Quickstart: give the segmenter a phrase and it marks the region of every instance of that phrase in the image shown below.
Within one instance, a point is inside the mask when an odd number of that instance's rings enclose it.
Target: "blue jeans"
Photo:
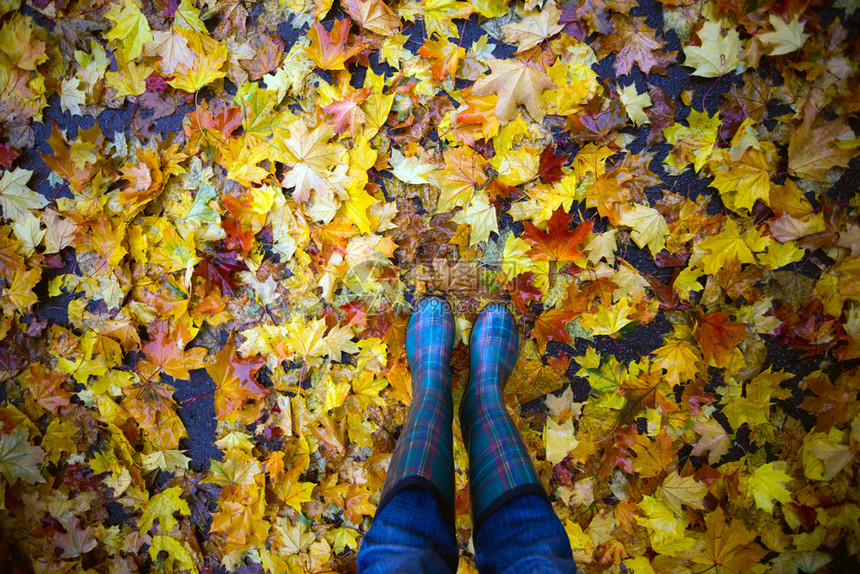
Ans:
[[[446,522],[434,497],[421,487],[411,487],[397,493],[375,517],[372,526],[364,537],[358,556],[358,573],[373,574],[404,572],[419,574],[456,573],[458,564],[458,548],[453,524]],[[535,494],[524,494],[504,504],[487,519],[474,540],[477,567],[482,574],[575,573],[576,569],[567,534],[551,506],[547,501]]]

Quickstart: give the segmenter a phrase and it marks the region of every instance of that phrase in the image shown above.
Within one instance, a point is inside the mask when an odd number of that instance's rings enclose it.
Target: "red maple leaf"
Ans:
[[[555,150],[552,146],[548,146],[541,154],[540,159],[539,175],[542,180],[547,183],[554,183],[562,179],[564,175],[562,171],[562,168],[569,158],[569,154],[560,154],[556,155]]]
[[[508,283],[507,288],[511,296],[513,302],[520,313],[526,313],[528,310],[528,301],[540,301],[542,297],[542,293],[539,287],[533,285],[534,273],[530,272],[526,272],[515,277]]]

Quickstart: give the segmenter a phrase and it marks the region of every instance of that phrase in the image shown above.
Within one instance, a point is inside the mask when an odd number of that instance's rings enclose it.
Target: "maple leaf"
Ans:
[[[739,572],[746,571],[766,554],[765,550],[753,542],[758,534],[746,529],[740,520],[734,519],[729,524],[726,520],[723,508],[718,507],[712,512],[706,514],[705,521],[707,532],[703,539],[705,546],[702,552],[694,555],[693,562],[704,567],[694,569],[699,573],[707,570],[733,572]]]
[[[741,63],[739,56],[741,45],[738,32],[734,28],[727,30],[724,37],[721,23],[706,21],[697,34],[701,42],[701,46],[686,46],[684,50],[686,57],[684,65],[695,68],[693,75],[711,78],[718,77],[733,72]]]
[[[363,93],[357,93],[351,97],[336,101],[323,108],[323,111],[329,114],[333,114],[334,128],[335,133],[341,134],[345,132],[352,134],[356,134],[356,127],[365,122],[365,113],[359,106],[366,98],[367,92]]]
[[[201,482],[211,483],[228,487],[252,485],[256,483],[255,479],[261,472],[261,468],[257,460],[235,449],[231,449],[225,454],[224,461],[210,460],[211,466],[210,475]]]
[[[448,38],[436,38],[435,35],[432,37],[428,37],[417,53],[433,61],[430,68],[436,81],[442,82],[446,76],[455,77],[460,60],[465,56],[465,50],[456,44],[450,42]]]
[[[702,500],[706,495],[708,490],[706,485],[698,482],[691,476],[685,477],[681,477],[677,472],[671,472],[666,477],[657,492],[659,497],[666,501],[669,508],[677,515],[681,515],[682,511],[681,504],[700,509],[705,508]]]
[[[565,174],[563,173],[562,168],[569,158],[569,154],[564,153],[556,154],[556,150],[552,146],[548,146],[542,152],[540,158],[540,166],[538,172],[541,179],[547,183],[553,184],[562,180]],[[569,211],[569,206],[566,210]]]
[[[308,33],[311,43],[310,47],[305,48],[307,54],[320,69],[327,70],[343,70],[345,62],[363,50],[365,45],[358,45],[347,48],[347,42],[349,38],[350,22],[346,18],[334,22],[330,33],[320,22],[315,22]]]
[[[483,187],[487,180],[486,170],[487,162],[483,157],[470,148],[457,147],[446,150],[444,155],[445,167],[432,173],[430,179],[441,191],[436,209],[438,213],[444,213],[458,207],[464,207],[472,198],[475,188]]]
[[[65,533],[56,533],[54,539],[54,543],[63,550],[61,556],[64,558],[80,558],[97,547],[98,541],[95,535],[95,530],[91,527],[82,528],[80,524],[80,518],[72,515]]]
[[[817,122],[817,108],[808,100],[803,109],[803,119],[802,124],[792,129],[789,141],[788,156],[788,166],[791,171],[798,176],[817,181],[826,181],[826,173],[830,168],[838,166],[846,167],[850,159],[857,156],[860,151],[845,148],[837,146],[837,139],[849,129],[846,124],[844,118],[838,118],[825,123]]]
[[[772,188],[770,176],[770,163],[766,154],[760,150],[750,149],[745,152],[739,161],[730,163],[727,169],[717,171],[711,185],[719,190],[724,197],[732,197],[733,207],[751,210],[757,200],[762,200],[765,204],[769,204],[770,192]]]
[[[142,345],[142,350],[145,354],[145,358],[137,368],[142,369],[151,368],[176,378],[183,379],[189,379],[189,369],[203,368],[203,357],[206,353],[205,349],[197,347],[186,352],[185,347],[191,339],[188,326],[184,325],[179,325],[171,329],[167,321],[161,321],[148,327],[149,340]]]
[[[694,345],[682,340],[668,343],[654,351],[656,358],[655,363],[666,370],[666,379],[671,385],[675,385],[682,381],[687,381],[695,378],[700,372],[701,357]]]
[[[146,43],[143,50],[148,57],[161,57],[159,69],[162,75],[167,76],[173,75],[178,65],[182,64],[189,69],[193,67],[197,56],[190,48],[186,36],[180,32],[172,32],[154,31],[152,40]]]
[[[769,22],[774,29],[773,31],[760,34],[757,37],[768,51],[769,55],[774,56],[787,54],[801,49],[809,36],[803,32],[804,26],[799,20],[797,14],[788,24],[780,17],[775,14],[769,14]]]
[[[341,151],[339,147],[328,143],[333,134],[333,128],[325,124],[318,126],[312,131],[308,130],[303,120],[299,119],[290,127],[291,135],[287,139],[276,138],[275,143],[283,152],[285,162],[291,164],[291,169],[284,179],[283,185],[296,188],[292,197],[298,202],[306,202],[310,197],[311,190],[329,197],[335,194],[342,196],[346,195],[328,182],[329,168],[338,161]]]
[[[692,162],[696,171],[700,171],[710,158],[715,145],[721,120],[718,113],[711,117],[705,112],[698,112],[694,109],[687,118],[688,126],[677,123],[662,130],[668,143],[673,144],[672,152],[665,162],[679,170]]]
[[[637,436],[636,442],[633,446],[633,452],[637,455],[633,462],[633,469],[643,477],[654,477],[665,471],[671,471],[673,467],[673,462],[676,451],[672,447],[672,438],[661,432],[654,441],[646,435]]]
[[[505,42],[518,44],[517,53],[523,52],[538,45],[545,40],[559,33],[565,27],[558,22],[562,12],[557,8],[555,1],[551,0],[545,4],[541,10],[533,10],[526,13],[521,21],[507,24],[503,27]]]
[[[571,362],[570,358],[564,356],[556,357],[547,357],[545,363],[541,358],[536,345],[532,340],[525,340],[508,383],[508,388],[517,392],[523,404],[558,390],[566,380],[565,374]]]
[[[161,532],[171,532],[178,523],[173,515],[176,511],[189,517],[191,511],[188,505],[180,496],[184,490],[179,487],[170,487],[154,496],[148,501],[138,522],[138,526],[143,533],[148,532],[156,519],[158,519]]]
[[[124,49],[128,60],[136,59],[142,52],[144,44],[153,40],[148,21],[135,3],[131,0],[124,0],[113,4],[105,16],[115,24],[105,36],[109,40],[119,42]]]
[[[627,114],[621,101],[613,99],[604,109],[591,113],[570,115],[565,124],[573,136],[582,140],[603,141],[615,130],[624,126],[627,122]]]
[[[635,84],[632,84],[620,91],[619,96],[630,119],[637,127],[646,123],[650,123],[649,116],[644,112],[644,108],[654,105],[648,92],[637,93]]]
[[[546,460],[555,465],[559,464],[567,457],[568,453],[578,446],[578,442],[575,437],[576,433],[575,429],[571,423],[564,423],[560,424],[548,418],[546,424],[544,431],[544,443],[546,455]]]
[[[655,72],[661,71],[665,74],[665,67],[674,62],[674,53],[670,54],[663,53],[662,49],[665,43],[656,39],[654,30],[645,23],[645,18],[631,17],[625,14],[616,14],[613,18],[614,32],[601,38],[601,48],[617,53],[613,66],[617,76],[621,76],[629,74],[635,62],[644,74],[650,73],[653,68]]]
[[[393,36],[401,29],[401,24],[400,20],[394,12],[381,0],[344,0],[343,4],[348,13],[356,22],[361,27],[384,36]]]
[[[13,170],[4,170],[0,183],[0,207],[3,211],[3,216],[14,221],[23,221],[32,209],[40,209],[48,205],[48,200],[40,194],[31,190],[27,185],[34,171],[20,168]]]
[[[699,322],[693,336],[699,341],[706,356],[715,358],[720,365],[733,353],[739,343],[747,337],[746,329],[744,324],[732,321],[729,317],[731,313],[727,311],[715,312],[707,315],[698,310]]]
[[[9,485],[14,485],[19,479],[29,484],[40,483],[45,481],[38,467],[44,463],[45,453],[41,448],[31,445],[28,439],[28,430],[24,427],[17,427],[10,433],[0,435],[0,471],[5,478]]]
[[[647,246],[651,253],[655,255],[665,248],[665,239],[669,232],[665,219],[659,211],[647,206],[637,204],[623,211],[619,223],[632,227],[631,237],[637,245],[643,248]]]
[[[422,0],[424,23],[427,28],[427,32],[428,36],[435,32],[443,37],[454,38],[459,38],[459,32],[457,26],[454,24],[453,19],[468,18],[473,11],[471,3],[458,0]]]
[[[41,279],[41,268],[37,268],[26,271],[22,270],[17,270],[11,279],[10,284],[4,291],[2,295],[2,302],[4,313],[11,313],[14,309],[21,313],[25,313],[29,312],[34,304],[38,302],[38,298],[32,290]]]
[[[534,119],[539,122],[543,121],[545,113],[544,108],[543,91],[558,87],[547,74],[529,62],[520,60],[505,60],[493,59],[488,62],[492,72],[489,76],[483,76],[476,81],[472,88],[472,94],[476,96],[482,96],[490,94],[496,94],[498,99],[495,111],[498,118],[503,121],[510,121],[517,115],[517,104],[523,104]]]
[[[535,318],[534,325],[530,333],[537,343],[539,352],[544,353],[548,340],[553,340],[566,343],[571,342],[570,336],[564,328],[565,324],[576,316],[576,313],[559,308],[553,308],[545,311]]]
[[[175,561],[181,570],[189,570],[194,574],[198,572],[193,556],[182,542],[170,536],[162,535],[154,535],[152,539],[149,549],[150,558],[154,564],[159,564],[158,559],[159,555],[163,552],[168,556],[168,562]]]
[[[240,359],[235,356],[235,346],[231,337],[227,343],[216,355],[214,364],[207,364],[205,368],[217,387],[214,398],[216,414],[222,419],[227,420],[237,417],[246,424],[250,424],[259,417],[263,406],[259,400],[269,394],[267,390],[259,385],[254,378],[254,374],[263,366],[264,360],[252,357]]]
[[[717,463],[723,455],[728,452],[732,444],[732,433],[726,431],[719,422],[711,418],[703,419],[697,421],[693,428],[701,437],[699,441],[694,445],[692,452],[693,456],[699,456],[708,451],[708,463],[712,465]]]
[[[86,95],[83,91],[79,89],[80,85],[80,78],[69,78],[62,81],[60,92],[60,101],[61,109],[66,112],[72,115],[82,115],[80,106],[85,104]]]
[[[730,218],[726,220],[724,230],[717,235],[703,241],[699,244],[700,248],[710,253],[702,258],[705,273],[715,274],[729,261],[736,261],[740,263],[755,263],[755,258],[745,238],[741,236],[734,220]]]
[[[452,221],[469,225],[469,245],[475,245],[487,240],[492,232],[498,232],[498,225],[495,206],[489,203],[486,193],[480,192],[475,192],[472,197],[468,205],[452,217]]]
[[[105,74],[105,82],[108,87],[114,88],[117,97],[142,95],[146,90],[146,85],[145,80],[154,70],[146,66],[138,64],[130,60],[127,61],[118,56],[117,61],[117,72],[110,71]]]
[[[530,222],[524,222],[524,231],[521,237],[532,245],[530,253],[535,253],[537,259],[542,259],[564,263],[572,262],[582,257],[583,253],[577,248],[593,228],[593,221],[580,222],[574,230],[569,230],[570,217],[560,208],[554,211],[548,222],[546,232],[541,231]]]
[[[12,66],[24,70],[36,70],[37,66],[45,62],[48,58],[46,51],[46,44],[37,34],[37,29],[33,25],[33,18],[13,11],[9,18],[0,29],[0,43],[3,52]],[[4,11],[4,15],[9,13],[8,9]]]
[[[793,479],[783,471],[773,467],[775,463],[767,463],[757,468],[749,479],[747,485],[747,497],[753,496],[757,507],[771,514],[773,513],[773,500],[775,499],[784,504],[790,503],[791,499],[790,492],[780,483],[789,482]]]

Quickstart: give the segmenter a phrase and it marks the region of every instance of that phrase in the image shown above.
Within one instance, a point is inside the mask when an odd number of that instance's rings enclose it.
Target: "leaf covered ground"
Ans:
[[[39,572],[236,571],[353,572],[412,393],[403,345],[411,304],[425,292],[446,293],[454,306],[460,340],[453,361],[456,402],[469,375],[465,341],[480,305],[501,300],[517,310],[522,350],[505,398],[537,463],[583,572],[835,572],[856,560],[860,536],[856,456],[860,439],[860,224],[858,220],[858,7],[856,1],[624,0],[523,1],[243,0],[3,0],[0,4],[0,305],[0,523],[3,566]],[[456,426],[457,526],[464,572],[473,571],[465,453]]]

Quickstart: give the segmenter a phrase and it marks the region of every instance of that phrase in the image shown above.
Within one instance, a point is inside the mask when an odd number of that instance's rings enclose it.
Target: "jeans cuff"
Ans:
[[[505,492],[495,500],[477,516],[473,517],[472,535],[473,539],[477,539],[478,531],[491,517],[496,511],[509,502],[525,494],[537,494],[543,498],[549,505],[550,501],[548,495],[542,484],[528,483],[516,487]]]
[[[450,504],[431,480],[421,476],[409,476],[400,480],[390,487],[388,491],[384,494],[379,503],[376,511],[377,515],[381,512],[382,508],[390,502],[396,494],[410,487],[418,487],[430,493],[436,501],[439,511],[445,521],[454,528],[455,522],[454,511]]]

